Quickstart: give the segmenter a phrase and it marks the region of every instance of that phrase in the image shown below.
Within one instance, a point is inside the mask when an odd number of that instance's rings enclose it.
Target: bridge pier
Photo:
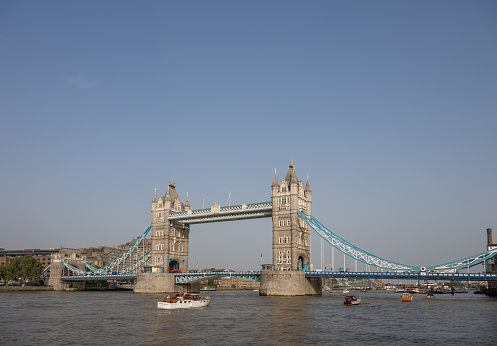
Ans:
[[[322,278],[305,278],[305,272],[301,271],[261,271],[261,283],[259,291],[259,295],[274,295],[287,296],[310,295],[322,295]]]
[[[50,279],[49,282],[49,286],[52,286],[55,291],[64,291],[81,290],[85,290],[86,285],[86,281],[68,281],[70,282],[63,281],[59,279],[58,280],[54,279]]]
[[[177,285],[175,282],[175,278],[174,273],[158,273],[160,272],[146,273],[142,272],[137,274],[137,281],[133,291],[135,293],[176,293],[182,290],[188,292],[200,292],[200,287],[198,282],[182,285]]]
[[[51,272],[50,276],[48,280],[48,286],[52,286],[55,291],[74,290],[84,290],[86,285],[84,281],[80,282],[76,281],[70,281],[68,282],[60,280],[64,271],[64,266],[61,261],[64,260],[70,262],[77,267],[85,267],[82,263],[82,259],[73,252],[69,257],[67,254],[60,253],[56,254],[52,254],[51,259]]]

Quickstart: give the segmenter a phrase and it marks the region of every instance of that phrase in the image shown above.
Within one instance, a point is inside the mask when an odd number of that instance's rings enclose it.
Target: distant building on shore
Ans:
[[[35,249],[13,250],[6,250],[0,247],[0,266],[4,266],[7,267],[14,258],[29,255],[42,264],[42,272],[50,265],[51,261],[51,255],[54,253],[59,253],[62,249]],[[50,269],[45,272],[45,275],[49,275]]]

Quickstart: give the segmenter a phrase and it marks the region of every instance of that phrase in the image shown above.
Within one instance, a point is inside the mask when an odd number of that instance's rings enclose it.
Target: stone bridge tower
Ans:
[[[169,221],[168,218],[170,212],[190,211],[190,202],[187,194],[185,203],[183,204],[177,194],[173,180],[172,179],[163,197],[157,198],[157,193],[155,192],[152,204],[152,220],[151,224],[152,244],[151,257],[150,261],[153,271],[164,272],[166,273],[170,271],[175,272],[179,270],[182,272],[188,272],[188,266],[189,225],[185,225],[178,221]]]
[[[292,159],[287,173],[284,179],[279,183],[275,172],[272,187],[272,209],[273,232],[273,263],[276,270],[289,271],[295,271],[310,270],[309,266],[311,259],[311,233],[309,227],[302,218],[298,215],[297,209],[309,217],[311,214],[311,190],[308,178],[305,187],[303,182],[298,180]]]

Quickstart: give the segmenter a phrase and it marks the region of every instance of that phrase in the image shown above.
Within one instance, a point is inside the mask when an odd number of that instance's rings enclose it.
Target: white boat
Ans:
[[[346,289],[341,292],[345,294],[350,292],[350,291]]]
[[[158,302],[158,308],[163,309],[178,309],[191,308],[204,307],[209,305],[211,297],[201,297],[197,294],[189,293],[183,294],[177,294],[173,297],[165,297],[162,301]]]

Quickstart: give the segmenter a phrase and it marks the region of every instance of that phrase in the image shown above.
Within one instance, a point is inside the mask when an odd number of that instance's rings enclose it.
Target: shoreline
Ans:
[[[35,286],[0,286],[0,292],[7,292],[28,291],[54,291],[53,287]]]

